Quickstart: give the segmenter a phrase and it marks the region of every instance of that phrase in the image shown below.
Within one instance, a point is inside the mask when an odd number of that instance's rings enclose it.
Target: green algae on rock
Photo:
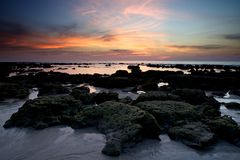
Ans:
[[[174,101],[144,101],[146,102],[141,102],[136,104],[137,106],[143,110],[148,112],[154,116],[160,125],[165,127],[167,129],[173,125],[178,121],[182,120],[187,121],[192,121],[199,120],[200,118],[200,116],[196,110],[196,107],[191,105],[187,103]]]
[[[215,138],[214,133],[212,133],[210,129],[205,125],[200,122],[192,122],[182,125],[173,127],[169,129],[168,134],[170,137],[172,139],[183,142],[185,144],[191,147],[200,149],[208,146],[214,142],[215,142]]]

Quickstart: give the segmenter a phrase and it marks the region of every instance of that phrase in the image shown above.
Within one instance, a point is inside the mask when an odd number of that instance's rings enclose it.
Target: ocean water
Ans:
[[[3,160],[66,160],[90,160],[94,159],[99,160],[157,160],[161,159],[162,160],[217,160],[238,160],[240,156],[240,148],[237,147],[224,141],[220,141],[215,145],[211,146],[205,151],[200,151],[190,148],[179,142],[173,141],[166,135],[160,135],[161,141],[147,139],[137,145],[133,148],[126,150],[124,150],[121,156],[115,158],[106,156],[101,153],[101,151],[105,144],[106,139],[104,135],[100,133],[94,128],[79,129],[75,130],[66,126],[61,126],[53,127],[41,130],[37,130],[22,128],[17,128],[5,129],[2,127],[6,120],[8,120],[12,114],[20,108],[26,100],[9,100],[0,103],[0,159]],[[29,99],[37,98],[38,90],[34,88],[29,96]],[[92,92],[98,92],[102,91],[102,88],[95,88],[92,86]],[[229,110],[225,110],[222,114],[229,114]],[[122,94],[126,92],[122,92]]]
[[[42,71],[48,72],[52,71],[57,72],[72,74],[96,74],[94,73],[103,74],[107,74],[109,75],[114,73],[118,70],[125,70],[129,72],[128,65],[135,65],[140,64],[140,69],[144,72],[149,70],[164,71],[181,71],[185,74],[190,74],[190,70],[184,70],[174,67],[170,68],[158,67],[160,68],[146,66],[148,65],[145,64],[193,64],[198,65],[202,64],[215,65],[227,65],[240,66],[240,62],[236,61],[236,62],[225,62],[203,61],[87,61],[89,62],[83,61],[85,62],[76,62],[80,64],[76,64],[73,63],[69,64],[53,64],[51,68],[25,68],[25,72],[14,72],[9,74],[10,78],[12,76],[28,74],[31,73],[35,74],[37,72],[33,72],[30,70],[34,69],[35,70],[42,69]],[[215,70],[216,72],[220,72],[222,70],[216,69]]]

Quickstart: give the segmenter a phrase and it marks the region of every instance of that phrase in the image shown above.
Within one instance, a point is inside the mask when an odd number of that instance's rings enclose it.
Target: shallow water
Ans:
[[[91,64],[83,66],[75,65],[53,65],[53,67],[49,68],[30,68],[26,69],[26,72],[21,73],[13,72],[9,74],[9,77],[20,75],[28,75],[28,73],[32,73],[35,74],[36,72],[29,72],[27,71],[33,69],[36,70],[42,69],[42,71],[48,72],[52,71],[57,72],[72,74],[89,74],[91,75],[96,73],[101,74],[105,74],[110,75],[114,73],[118,70],[125,70],[129,72],[131,71],[127,68],[129,64],[113,64],[110,66],[106,66],[106,64],[101,64],[95,63],[97,64]],[[140,65],[140,69],[144,72],[149,70],[164,71],[174,71],[174,72],[178,71],[182,71],[186,74],[190,74],[191,73],[186,70],[182,70],[177,68],[164,68],[160,67],[160,68],[153,67],[149,67],[145,65]],[[136,65],[134,62],[133,65]]]
[[[240,149],[226,142],[222,141],[215,145],[210,147],[208,151],[198,151],[190,148],[178,142],[170,140],[167,135],[161,135],[160,137],[163,141],[151,140],[145,140],[133,148],[124,151],[120,157],[114,158],[103,155],[101,151],[105,143],[105,136],[97,132],[95,129],[91,128],[77,130],[73,130],[72,128],[64,126],[59,126],[42,130],[24,129],[15,128],[9,129],[0,128],[0,159],[3,160],[66,160],[64,159],[73,160],[89,160],[93,159],[102,160],[150,160],[148,159],[157,160],[183,160],[190,160],[194,159],[199,160],[226,160],[224,159],[238,160],[240,156]],[[8,100],[0,104],[0,125],[2,126],[7,119],[22,106],[25,101],[13,100]],[[35,88],[28,98],[32,99],[36,98],[38,92]]]
[[[120,89],[109,89],[105,88],[97,87],[87,84],[81,84],[78,86],[84,86],[89,88],[90,89],[90,93],[97,93],[104,92],[108,93],[111,92],[118,93],[118,98],[121,99],[128,97],[129,97],[133,100],[136,100],[141,93],[137,91],[136,93],[132,92],[131,91],[132,88]]]

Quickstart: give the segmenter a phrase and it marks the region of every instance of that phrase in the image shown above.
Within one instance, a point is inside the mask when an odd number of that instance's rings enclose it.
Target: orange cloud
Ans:
[[[139,32],[128,32],[119,29],[115,31],[111,34],[101,36],[99,35],[94,36],[72,35],[67,35],[63,36],[57,35],[51,35],[35,33],[24,35],[17,36],[11,35],[12,36],[2,40],[2,46],[4,45],[10,47],[19,47],[37,49],[62,49],[66,48],[71,49],[77,50],[76,49],[82,50],[83,49],[92,50],[96,49],[103,50],[108,50],[113,48],[118,49],[124,49],[140,51],[144,51],[148,48],[154,48],[159,45],[156,39],[160,38],[165,36],[162,34],[157,33]]]

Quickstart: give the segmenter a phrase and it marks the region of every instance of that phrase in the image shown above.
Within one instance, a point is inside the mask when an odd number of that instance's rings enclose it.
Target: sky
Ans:
[[[91,61],[131,61],[135,60],[144,61],[172,60],[213,61],[240,61],[240,0],[0,0],[0,61],[24,61],[47,62],[68,62]]]

